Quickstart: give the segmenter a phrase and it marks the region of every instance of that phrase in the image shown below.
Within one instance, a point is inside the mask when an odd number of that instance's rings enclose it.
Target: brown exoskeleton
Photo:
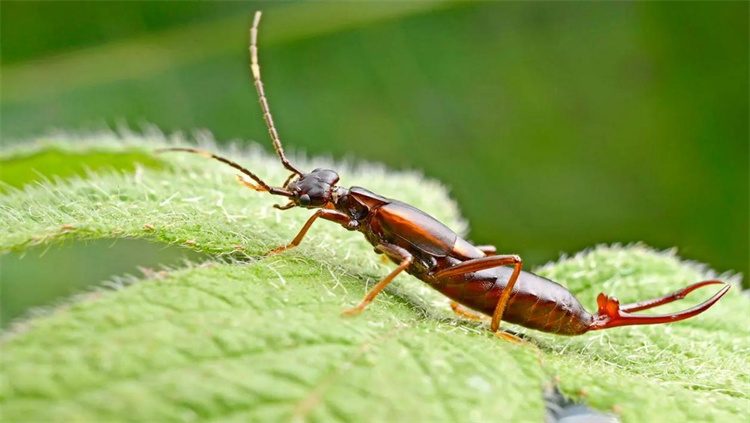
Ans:
[[[289,198],[289,202],[276,208],[285,210],[295,207],[317,209],[290,244],[273,249],[268,253],[277,253],[298,246],[312,225],[319,218],[337,223],[346,229],[359,231],[380,252],[398,266],[370,290],[359,305],[344,314],[358,314],[403,270],[420,279],[453,300],[453,309],[463,314],[458,304],[492,317],[490,329],[496,333],[502,320],[537,330],[565,335],[577,335],[589,331],[629,325],[639,325],[675,322],[700,314],[717,302],[731,287],[718,280],[700,282],[663,297],[621,306],[616,299],[600,294],[598,298],[598,313],[588,313],[571,292],[553,281],[522,270],[522,259],[517,255],[497,255],[494,246],[473,246],[446,226],[426,213],[405,203],[384,197],[360,187],[345,188],[337,185],[340,176],[331,169],[315,169],[308,173],[300,171],[286,158],[271,115],[261,79],[257,53],[257,32],[261,14],[257,11],[251,31],[251,67],[261,106],[275,150],[284,167],[293,173],[281,187],[270,186],[253,173],[234,162],[206,151],[189,148],[169,148],[164,150],[197,153],[220,161],[238,170],[256,183],[251,183],[240,177],[239,181],[251,189]],[[714,284],[725,285],[712,298],[697,306],[681,312],[661,315],[636,315],[631,313],[679,300],[697,288]]]

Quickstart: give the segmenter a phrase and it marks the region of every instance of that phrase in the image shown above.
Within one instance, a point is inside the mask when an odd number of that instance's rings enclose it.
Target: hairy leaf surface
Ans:
[[[706,314],[677,324],[620,328],[570,338],[543,334],[509,325],[503,326],[526,335],[527,342],[519,346],[496,338],[481,324],[462,320],[451,314],[445,299],[408,275],[400,276],[360,317],[342,317],[341,311],[358,303],[368,288],[393,267],[382,262],[360,235],[326,221],[315,224],[300,248],[266,259],[261,253],[292,239],[311,212],[273,210],[275,199],[238,186],[230,169],[201,157],[177,154],[162,157],[165,165],[113,166],[116,170],[57,180],[31,181],[21,191],[9,186],[0,198],[0,251],[12,254],[64,240],[140,237],[211,253],[216,259],[155,273],[113,290],[96,290],[45,316],[19,322],[3,341],[0,403],[5,421],[291,421],[540,421],[545,417],[543,390],[555,385],[567,396],[627,421],[748,420],[750,388],[747,356],[750,349],[750,301],[735,288]],[[595,311],[595,295],[602,291],[628,302],[658,296],[714,275],[704,268],[638,245],[627,247],[599,247],[537,270],[569,287],[590,311]],[[391,173],[379,167],[300,161],[302,168],[330,167],[340,171],[342,185],[360,185],[422,208],[458,231],[466,231],[455,206],[442,186],[412,173]],[[150,150],[169,141],[154,135],[123,140],[100,134],[87,141],[56,140],[26,148],[47,156],[74,150],[104,157],[100,153],[151,158]],[[275,158],[253,151],[222,151],[276,185],[287,177]],[[698,292],[664,310],[686,309],[710,294]],[[53,179],[56,172],[52,165],[28,177]],[[21,155],[7,150],[0,160],[21,160]]]

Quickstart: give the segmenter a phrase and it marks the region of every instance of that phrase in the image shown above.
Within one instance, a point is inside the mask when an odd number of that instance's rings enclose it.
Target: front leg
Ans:
[[[327,209],[319,209],[311,216],[291,243],[270,250],[264,255],[269,255],[282,252],[288,249],[298,246],[315,220],[321,218],[338,223],[348,229],[355,229],[359,226],[359,222],[351,218],[347,215],[339,211]]]

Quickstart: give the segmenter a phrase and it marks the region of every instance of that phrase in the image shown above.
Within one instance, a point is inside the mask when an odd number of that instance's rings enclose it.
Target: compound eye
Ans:
[[[303,206],[308,206],[311,204],[311,200],[309,196],[310,195],[304,194],[299,197],[299,204]]]

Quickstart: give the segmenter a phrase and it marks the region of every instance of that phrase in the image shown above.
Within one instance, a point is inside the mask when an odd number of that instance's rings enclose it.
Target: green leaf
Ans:
[[[429,421],[542,420],[545,414],[542,391],[554,383],[568,396],[628,421],[747,420],[750,383],[748,368],[750,302],[736,288],[704,315],[671,325],[620,328],[569,338],[520,329],[530,340],[519,346],[492,336],[484,325],[461,320],[450,313],[445,299],[408,274],[399,277],[361,316],[346,318],[340,312],[358,303],[368,288],[393,268],[381,261],[362,237],[328,222],[316,223],[301,246],[280,256],[262,258],[264,251],[291,240],[309,215],[309,210],[273,210],[274,198],[236,186],[230,169],[193,155],[164,155],[170,166],[77,177],[10,190],[0,197],[0,251],[23,251],[34,245],[56,243],[66,239],[141,237],[212,253],[218,259],[133,281],[122,289],[89,294],[47,316],[23,322],[3,340],[0,403],[5,421],[161,421],[165,420],[258,421]],[[590,310],[599,291],[617,295],[624,302],[659,296],[692,282],[714,277],[709,270],[642,246],[598,248],[541,268],[539,273],[568,285]],[[343,185],[361,185],[424,209],[460,232],[466,229],[443,187],[414,173],[386,172],[383,168],[296,160],[303,168],[326,165],[341,172]],[[274,184],[286,178],[277,160],[254,150],[249,152],[223,151]],[[143,152],[167,141],[154,135],[109,147],[122,152]],[[673,305],[670,309],[683,309],[701,300],[699,294]],[[97,143],[77,143],[65,148],[86,148],[94,155]],[[54,154],[45,144],[38,145],[39,153]]]

